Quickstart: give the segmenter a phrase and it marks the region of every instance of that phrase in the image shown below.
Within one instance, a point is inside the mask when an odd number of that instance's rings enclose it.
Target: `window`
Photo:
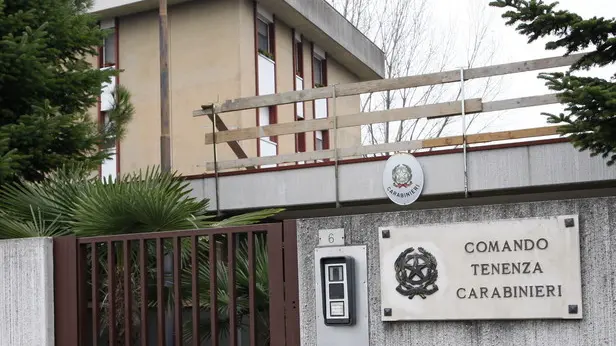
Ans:
[[[322,150],[324,149],[323,132],[324,131],[316,131],[315,134],[315,150]]]
[[[329,149],[329,131],[325,130],[321,131],[315,131],[315,150],[325,150]]]
[[[261,19],[257,19],[257,23],[258,45],[258,50],[261,52],[266,52],[271,54],[270,47],[269,28],[269,24],[265,22],[265,21]]]
[[[326,84],[325,80],[324,69],[325,68],[324,64],[324,60],[321,59],[315,56],[314,58],[313,56],[313,74],[314,86],[317,87],[321,87],[325,85]]]
[[[306,152],[306,137],[305,133],[298,133],[297,136],[297,152]]]
[[[269,109],[269,124],[276,124],[277,122],[277,106],[270,106]],[[276,136],[271,136],[269,138],[271,142],[278,143],[278,137]]]
[[[274,40],[275,35],[274,30],[274,24],[270,21],[257,17],[257,46],[258,52],[270,59],[274,61],[275,53],[275,44]]]
[[[306,152],[306,132],[296,133],[296,152]],[[303,121],[303,119],[299,118],[298,117],[297,121]]]
[[[107,179],[111,178],[111,181],[115,180],[117,174],[118,168],[118,164],[116,150],[116,138],[113,136],[109,136],[105,138],[101,146],[101,149],[107,152],[110,156],[102,162],[100,168],[100,172],[101,178]],[[113,123],[110,120],[108,112],[101,112],[100,116],[101,118],[101,125],[104,129],[104,131],[108,131],[112,130]]]
[[[303,45],[301,41],[295,40],[294,60],[295,72],[296,76],[303,77]]]
[[[116,37],[115,28],[108,29],[108,36],[104,40],[102,51],[102,62],[101,67],[105,67],[112,66],[116,64]]]
[[[101,126],[103,127],[104,131],[109,132],[107,131],[113,132],[115,129],[115,125],[111,120],[107,111],[101,111]],[[116,145],[116,140],[115,136],[111,135],[110,135],[106,137],[105,136],[104,142],[102,145],[103,148],[106,149],[114,148]]]

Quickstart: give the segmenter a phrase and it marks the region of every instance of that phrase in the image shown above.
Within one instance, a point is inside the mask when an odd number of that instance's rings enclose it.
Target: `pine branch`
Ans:
[[[565,47],[567,54],[593,47],[594,51],[589,53],[570,68],[571,70],[586,69],[596,66],[604,66],[616,61],[616,18],[609,19],[593,17],[589,19],[584,19],[578,15],[565,10],[555,10],[558,2],[546,4],[541,0],[498,0],[490,3],[491,6],[502,8],[514,8],[502,14],[503,18],[507,19],[506,24],[512,26],[517,23],[516,29],[519,33],[528,37],[530,43],[547,36],[556,36],[560,38],[546,43],[546,50],[554,50]]]
[[[592,48],[593,50],[586,54],[565,73],[541,73],[538,78],[545,80],[548,88],[559,93],[559,101],[565,105],[565,112],[558,114],[541,113],[548,116],[548,123],[561,124],[560,134],[568,135],[575,147],[582,151],[588,150],[592,156],[600,155],[607,160],[608,165],[616,164],[616,73],[609,81],[601,78],[581,77],[572,74],[579,70],[587,70],[593,67],[602,67],[614,64],[616,60],[616,19],[595,18],[585,19],[578,15],[565,10],[556,10],[557,3],[546,4],[541,0],[498,0],[490,3],[492,7],[511,8],[502,15],[508,25],[516,25],[516,30],[529,38],[529,43],[547,36],[555,36],[556,39],[549,41],[544,48],[548,50],[564,48],[567,54]]]
[[[104,148],[114,146],[116,142],[121,140],[124,138],[126,131],[126,127],[131,120],[135,112],[135,108],[131,101],[131,93],[125,86],[117,84],[115,88],[112,101],[113,107],[107,113],[110,121],[102,127],[101,136]]]
[[[97,47],[102,45],[107,32],[101,29],[95,16],[86,11],[93,2],[89,0],[40,0],[34,1],[0,0],[0,184],[10,181],[23,179],[34,181],[42,179],[51,171],[66,164],[82,162],[95,169],[106,156],[99,149],[101,138],[98,122],[90,113],[101,93],[101,85],[120,72],[113,69],[100,70],[91,65],[91,58],[97,54]],[[117,130],[121,130],[122,117],[117,116]]]

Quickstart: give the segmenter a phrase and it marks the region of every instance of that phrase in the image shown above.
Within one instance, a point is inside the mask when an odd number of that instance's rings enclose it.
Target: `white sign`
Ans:
[[[582,319],[582,304],[578,215],[568,215],[555,217],[462,223],[423,225],[407,227],[379,227],[382,315],[382,321],[421,320],[523,319]]]
[[[422,167],[416,158],[409,154],[397,154],[392,156],[387,160],[383,174],[383,187],[388,197],[395,203],[399,205],[407,205],[416,201],[419,197],[423,189],[424,181],[424,177]]]
[[[323,229],[319,230],[319,242],[318,246],[341,246],[345,245],[344,238],[344,228],[340,228],[338,229]]]

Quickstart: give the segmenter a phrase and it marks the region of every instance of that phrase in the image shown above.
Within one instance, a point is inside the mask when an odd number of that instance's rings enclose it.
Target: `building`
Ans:
[[[213,160],[213,147],[204,145],[203,134],[212,132],[212,122],[206,117],[192,117],[192,111],[204,104],[229,99],[382,78],[384,71],[384,53],[324,0],[265,0],[257,2],[250,0],[209,0],[205,1],[169,1],[168,11],[172,154],[172,168],[185,175],[205,173],[205,162]],[[104,90],[98,111],[99,120],[105,119],[105,111],[111,107],[110,93],[116,83],[120,83],[130,90],[136,113],[124,139],[115,146],[116,156],[102,166],[103,175],[130,172],[160,163],[160,111],[158,2],[150,0],[96,0],[91,11],[99,16],[102,27],[113,30],[102,48],[96,64],[101,68],[119,68],[124,72]],[[225,114],[220,116],[227,127],[233,129],[327,117],[332,114],[331,101],[323,100]],[[263,138],[238,143],[248,157],[266,156],[328,148],[331,136],[326,130],[312,133]],[[338,115],[358,113],[360,109],[359,95],[338,99],[336,110]],[[338,139],[341,146],[359,145],[361,128],[340,130]],[[228,145],[219,145],[217,151],[219,159],[234,159],[235,155]]]

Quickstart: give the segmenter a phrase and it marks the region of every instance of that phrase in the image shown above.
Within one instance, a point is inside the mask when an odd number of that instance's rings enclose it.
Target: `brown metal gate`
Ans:
[[[224,228],[170,232],[130,234],[87,238],[63,237],[54,239],[55,317],[56,345],[68,346],[87,345],[135,346],[139,345],[178,346],[182,345],[243,346],[299,346],[299,329],[296,227],[294,220],[280,223]]]

